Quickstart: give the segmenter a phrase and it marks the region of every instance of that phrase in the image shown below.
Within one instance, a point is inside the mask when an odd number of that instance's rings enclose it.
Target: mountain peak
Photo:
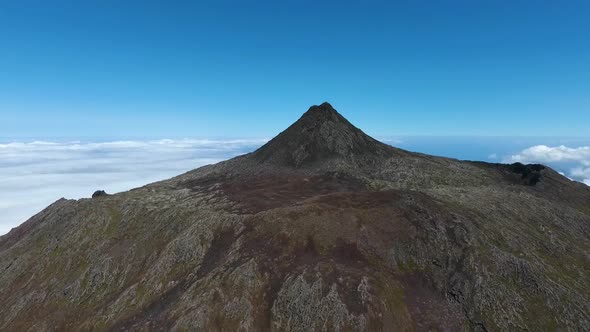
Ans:
[[[254,152],[253,156],[258,162],[290,167],[301,168],[336,159],[342,159],[350,163],[354,164],[360,161],[391,154],[392,148],[372,138],[353,125],[333,108],[327,101],[319,105],[312,106],[293,124],[258,150]]]
[[[319,105],[312,105],[304,115],[309,114],[321,114],[325,115],[338,114],[338,113],[329,102],[325,102]]]
[[[319,105],[313,105],[301,116],[299,120],[286,130],[286,131],[290,129],[294,126],[304,128],[308,130],[322,126],[326,127],[341,126],[338,130],[343,130],[348,131],[358,129],[355,127],[332,107],[327,101]]]

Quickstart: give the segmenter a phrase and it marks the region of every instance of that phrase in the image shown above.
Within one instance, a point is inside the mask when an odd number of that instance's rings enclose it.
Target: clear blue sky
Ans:
[[[310,105],[328,101],[361,128],[373,135],[513,135],[590,136],[590,1],[409,1],[368,5],[366,1],[322,3],[315,1],[274,1],[266,3],[250,1],[181,2],[171,1],[0,1],[0,137],[265,137],[274,135],[300,116]]]

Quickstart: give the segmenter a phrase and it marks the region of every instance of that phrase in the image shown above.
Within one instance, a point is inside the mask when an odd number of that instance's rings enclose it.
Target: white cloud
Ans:
[[[389,145],[399,145],[404,143],[404,141],[400,139],[396,138],[386,137],[379,137],[378,140]]]
[[[584,146],[576,148],[570,148],[563,145],[552,147],[544,145],[536,145],[521,151],[519,154],[513,155],[508,158],[507,162],[521,162],[525,163],[536,162],[547,162],[545,163],[558,162],[576,161],[586,166],[590,166],[590,146]]]
[[[166,139],[147,141],[81,142],[49,142],[41,141],[0,144],[0,235],[5,233],[48,205],[61,197],[72,198],[89,197],[96,189],[103,189],[110,193],[122,191],[174,176],[203,165],[217,162],[253,150],[267,141],[266,139],[248,140],[202,140],[190,139],[172,140]]]
[[[572,177],[573,176],[583,178],[590,178],[590,168],[576,167],[571,170]]]
[[[590,186],[590,146],[583,146],[575,148],[568,147],[563,145],[552,147],[544,145],[536,145],[523,150],[517,154],[505,158],[503,162],[511,163],[515,162],[530,163],[543,163],[556,168],[567,168],[569,171],[567,176],[573,179],[584,183]]]

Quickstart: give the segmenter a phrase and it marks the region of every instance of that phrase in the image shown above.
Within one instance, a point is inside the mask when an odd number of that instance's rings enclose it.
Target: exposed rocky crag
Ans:
[[[99,195],[99,199],[59,200],[0,239],[0,330],[219,330],[355,331],[442,330],[504,331],[527,330],[590,331],[590,189],[540,165],[507,165],[462,161],[413,153],[380,143],[350,124],[327,103],[311,107],[301,119],[257,151],[214,165],[206,166],[171,179],[115,195]]]

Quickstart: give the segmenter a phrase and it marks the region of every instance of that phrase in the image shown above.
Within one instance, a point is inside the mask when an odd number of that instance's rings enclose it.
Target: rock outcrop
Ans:
[[[108,195],[104,190],[98,190],[96,191],[92,194],[92,198],[96,198],[105,196],[109,196]]]

